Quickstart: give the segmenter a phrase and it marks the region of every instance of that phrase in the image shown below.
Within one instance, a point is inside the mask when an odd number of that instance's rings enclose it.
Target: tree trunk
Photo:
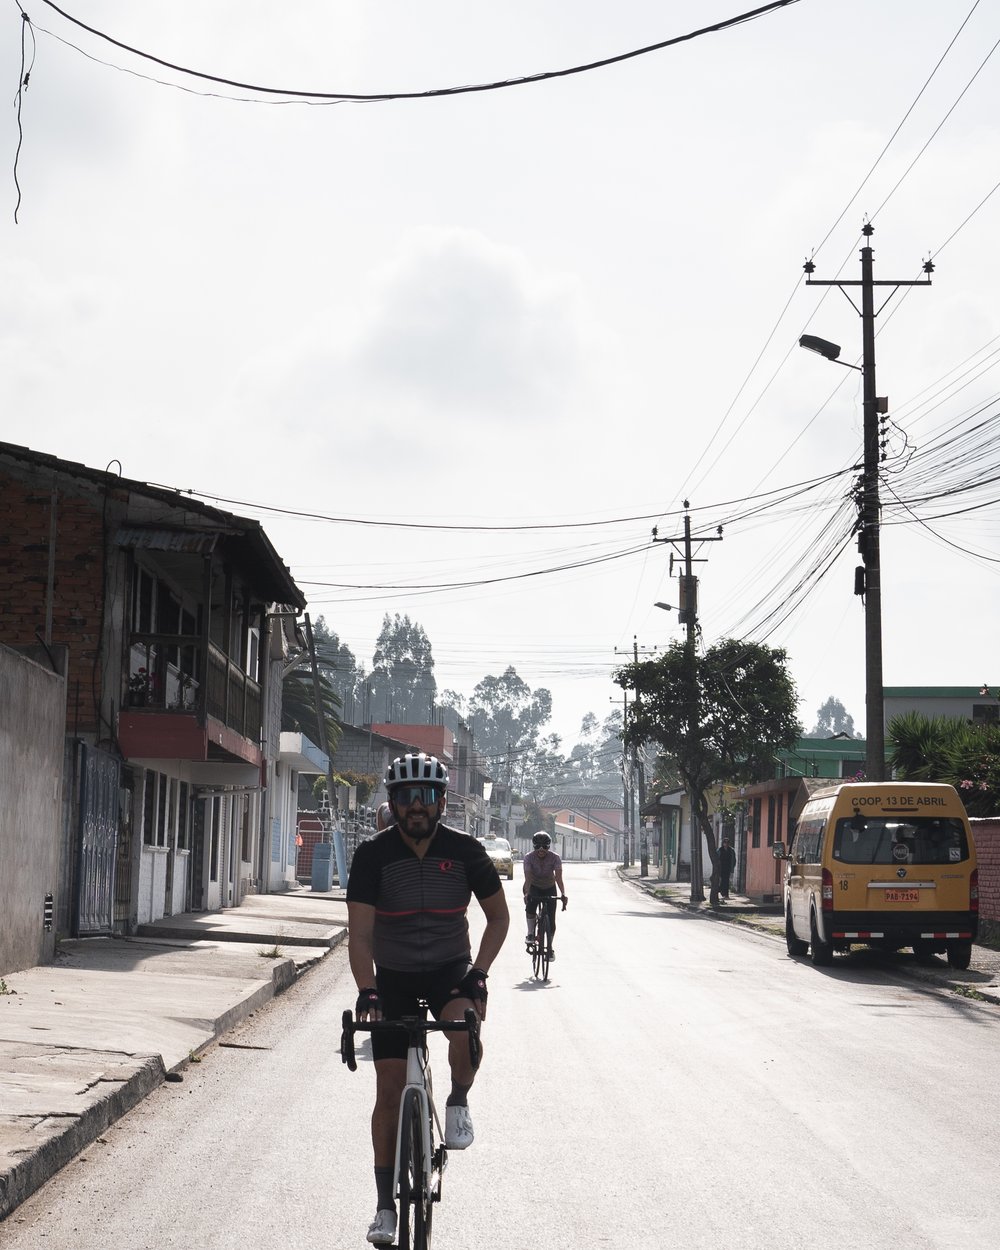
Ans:
[[[699,839],[703,833],[708,848],[711,867],[709,887],[709,898],[710,906],[715,910],[719,910],[719,858],[715,835],[708,809],[708,804],[704,796],[704,792],[699,792],[696,809],[696,821]],[[703,901],[704,897],[703,893],[697,901]]]

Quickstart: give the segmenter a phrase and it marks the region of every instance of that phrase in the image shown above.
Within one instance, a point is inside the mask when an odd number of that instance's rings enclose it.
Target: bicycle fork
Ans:
[[[401,1099],[401,1108],[405,1105],[411,1093],[416,1095],[420,1109],[419,1118],[422,1147],[421,1154],[423,1171],[419,1181],[423,1194],[431,1201],[439,1201],[441,1196],[441,1182],[447,1159],[447,1151],[444,1145],[444,1133],[432,1095],[431,1074],[425,1050],[411,1046],[407,1054],[406,1082]],[[398,1120],[395,1162],[395,1174],[398,1184],[403,1154],[403,1133],[404,1119],[402,1110]],[[433,1149],[432,1124],[436,1127],[439,1146]]]

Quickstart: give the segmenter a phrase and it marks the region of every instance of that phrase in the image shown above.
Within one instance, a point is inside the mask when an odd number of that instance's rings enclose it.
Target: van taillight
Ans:
[[[973,869],[970,875],[969,896],[969,900],[970,912],[978,913],[979,907],[978,869]]]
[[[824,912],[833,910],[833,877],[831,871],[823,868],[822,875],[821,895],[822,899],[822,909]]]

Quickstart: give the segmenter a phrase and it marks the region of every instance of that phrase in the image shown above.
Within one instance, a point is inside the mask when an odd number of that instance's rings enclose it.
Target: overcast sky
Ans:
[[[683,636],[675,617],[652,604],[678,601],[665,537],[681,534],[686,497],[695,534],[724,534],[698,551],[703,642],[743,636],[786,648],[807,729],[830,694],[864,727],[864,615],[854,587],[850,467],[861,460],[861,376],[796,347],[803,330],[841,343],[847,362],[861,359],[861,319],[838,289],[805,287],[802,263],[812,255],[818,277],[860,279],[861,223],[873,220],[876,279],[915,279],[932,256],[933,285],[896,293],[878,317],[877,392],[890,398],[882,539],[885,684],[1000,684],[997,630],[1000,487],[963,488],[997,474],[998,344],[1000,181],[1000,6],[990,0],[801,0],[755,20],[587,72],[496,90],[421,99],[323,103],[220,85],[155,64],[76,26],[41,0],[22,0],[34,39],[13,0],[0,6],[0,82],[6,83],[0,211],[0,406],[3,440],[182,490],[259,520],[319,615],[367,665],[385,612],[410,614],[431,637],[439,686],[464,692],[511,663],[529,684],[553,691],[553,729],[571,745],[586,711],[603,718],[622,693],[610,680],[616,662]],[[739,0],[506,0],[505,4],[227,0],[66,0],[60,7],[90,27],[162,61],[244,84],[298,92],[387,95],[506,80],[583,65],[678,37],[741,13]],[[23,33],[31,80],[18,102]]]

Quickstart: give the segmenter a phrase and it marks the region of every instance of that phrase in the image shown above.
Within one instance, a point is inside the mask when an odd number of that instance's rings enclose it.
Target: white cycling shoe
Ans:
[[[381,1209],[376,1212],[376,1217],[369,1227],[366,1240],[373,1245],[391,1245],[395,1240],[397,1225],[397,1215],[394,1209]]]
[[[474,1134],[471,1116],[468,1106],[460,1105],[448,1105],[446,1109],[445,1144],[448,1149],[461,1150],[471,1145],[474,1139]]]

